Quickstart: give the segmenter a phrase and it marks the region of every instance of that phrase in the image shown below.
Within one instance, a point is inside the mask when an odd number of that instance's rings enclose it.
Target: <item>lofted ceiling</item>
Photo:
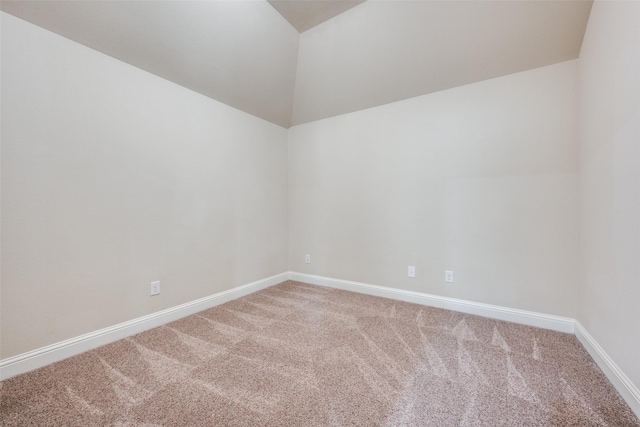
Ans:
[[[509,1],[475,0],[464,1],[454,0],[327,0],[109,1],[3,1],[0,8],[6,12],[231,106],[284,127],[308,122],[571,59],[578,58],[591,7],[591,1],[573,0],[517,0]]]
[[[317,0],[313,1],[305,0],[268,0],[271,5],[300,33],[320,24],[365,1],[366,0]]]
[[[579,54],[591,7],[591,2],[545,0],[473,1],[380,1],[370,0],[300,35],[292,124],[298,124],[363,109],[429,93],[577,58]]]

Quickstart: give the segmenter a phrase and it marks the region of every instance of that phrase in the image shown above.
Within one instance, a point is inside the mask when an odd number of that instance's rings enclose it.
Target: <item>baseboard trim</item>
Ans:
[[[382,297],[482,316],[532,326],[568,333],[573,333],[582,344],[635,414],[640,418],[640,391],[615,363],[582,325],[575,319],[498,306],[404,290],[296,272],[289,272],[289,279],[306,283]]]
[[[287,280],[292,280],[344,290],[456,311],[574,334],[624,399],[636,415],[640,418],[640,391],[631,381],[583,326],[575,319],[522,310],[411,291],[295,272],[286,272],[151,314],[15,356],[0,361],[0,380],[4,380],[70,357],[129,336],[151,329],[280,283]]]
[[[86,334],[50,345],[2,360],[0,360],[0,381],[47,365],[118,340],[165,324],[266,288],[288,280],[289,274],[286,272],[237,287],[173,307]]]
[[[574,333],[575,319],[493,305],[405,290],[344,280],[293,272],[289,272],[289,279],[323,286],[393,299],[482,316],[511,322],[569,333]]]
[[[640,391],[616,364],[580,322],[576,320],[575,325],[575,335],[600,368],[611,382],[635,414],[640,418]]]

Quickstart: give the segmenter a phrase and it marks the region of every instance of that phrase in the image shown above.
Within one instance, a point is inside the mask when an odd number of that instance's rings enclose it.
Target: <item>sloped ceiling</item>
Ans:
[[[292,111],[299,33],[266,1],[69,1],[3,1],[0,4],[2,10],[75,41],[231,106],[285,127],[290,125]]]
[[[236,108],[284,127],[316,120],[571,59],[578,57],[592,1],[571,0],[465,1],[450,0],[432,1],[369,0],[356,5],[360,1],[304,0],[293,2],[285,0],[257,1],[3,1],[0,8],[4,11]]]
[[[302,34],[300,39],[293,119],[293,125],[341,114],[500,76],[578,58],[592,3],[577,1],[380,1],[370,0]]]
[[[365,1],[366,0],[320,0],[312,1],[290,0],[268,0],[271,5],[300,33],[312,28]]]

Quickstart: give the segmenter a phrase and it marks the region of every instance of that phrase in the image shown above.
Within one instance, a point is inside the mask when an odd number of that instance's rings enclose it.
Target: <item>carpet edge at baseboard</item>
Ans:
[[[412,291],[338,279],[295,272],[289,272],[289,279],[317,285],[356,292],[440,308],[501,320],[568,333],[574,333],[575,319],[494,305]]]
[[[4,380],[59,361],[107,344],[165,324],[266,288],[288,280],[289,272],[285,272],[259,280],[211,295],[108,327],[4,359],[0,361],[0,380]]]
[[[640,389],[632,382],[581,323],[576,320],[576,329],[575,334],[577,338],[606,376],[627,403],[636,416],[640,419]]]
[[[345,280],[290,271],[288,280],[294,280],[310,284],[329,287],[429,306],[461,312],[532,326],[574,334],[636,415],[640,418],[640,391],[582,325],[576,319],[534,312],[446,297]]]
[[[637,416],[640,417],[640,393],[638,389],[583,326],[575,319],[516,309],[411,291],[289,271],[243,285],[183,304],[63,341],[11,357],[0,361],[0,381],[50,364],[101,346],[165,324],[266,288],[288,280],[294,280],[310,284],[323,286],[393,299],[456,311],[574,334]]]

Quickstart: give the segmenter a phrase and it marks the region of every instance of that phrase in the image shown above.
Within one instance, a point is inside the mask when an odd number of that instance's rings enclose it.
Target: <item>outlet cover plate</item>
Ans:
[[[411,278],[415,278],[416,276],[416,271],[415,266],[408,266],[408,277]]]
[[[445,282],[448,283],[453,283],[454,279],[453,278],[453,271],[445,271]]]
[[[160,281],[153,281],[155,282],[151,282],[150,290],[150,294],[151,296],[158,295],[160,292]]]

